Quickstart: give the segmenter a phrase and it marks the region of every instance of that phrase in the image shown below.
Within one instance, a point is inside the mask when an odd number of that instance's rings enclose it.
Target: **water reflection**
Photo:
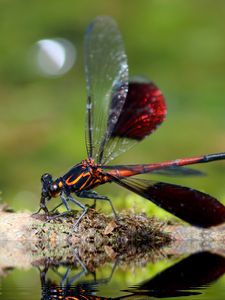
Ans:
[[[113,267],[109,276],[105,278],[97,279],[95,272],[92,272],[93,280],[84,280],[83,277],[90,273],[77,254],[75,252],[76,264],[72,265],[68,265],[61,263],[57,265],[51,261],[47,260],[43,269],[39,268],[40,272],[40,278],[42,290],[42,300],[59,299],[73,300],[78,299],[110,299],[108,298],[97,297],[96,294],[98,290],[98,286],[108,284],[106,283],[110,282],[115,270],[117,265],[117,261],[115,262]],[[51,270],[57,277],[53,280],[46,275]],[[59,270],[62,265],[65,267],[65,272],[63,273],[59,271]],[[79,264],[81,268],[81,271],[76,272],[79,268]],[[58,278],[58,281],[55,279]]]
[[[89,272],[86,267],[77,255],[75,255],[76,260],[74,265],[66,265],[64,272],[60,272],[60,267],[65,264],[60,263],[56,264],[50,261],[46,261],[43,268],[40,267],[40,277],[42,289],[42,300],[57,299],[65,299],[69,300],[76,299],[148,299],[145,297],[154,297],[158,298],[173,297],[197,295],[202,293],[202,288],[206,287],[225,273],[225,258],[218,254],[207,252],[201,252],[193,254],[153,277],[149,278],[133,287],[123,290],[128,294],[120,297],[113,298],[97,297],[98,291],[102,285],[106,285],[111,281],[118,262],[118,260],[112,269],[111,274],[106,278],[96,278],[95,273],[92,273],[93,279],[88,281],[85,278]],[[54,274],[54,279],[49,276],[51,269]]]
[[[134,288],[133,293],[137,294],[141,292],[152,296],[161,298],[166,297],[170,297],[185,296],[192,295],[201,294],[201,288],[205,287],[217,279],[225,273],[225,258],[217,254],[212,253],[208,252],[203,252],[194,254],[181,261],[168,269],[157,275],[153,278],[142,283],[137,285],[138,286]],[[198,291],[194,291],[197,289]]]

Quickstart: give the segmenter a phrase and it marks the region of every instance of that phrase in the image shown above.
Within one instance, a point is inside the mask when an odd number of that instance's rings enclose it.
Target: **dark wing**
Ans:
[[[99,163],[101,162],[102,150],[103,147],[108,141],[115,124],[116,124],[125,101],[128,87],[128,69],[127,60],[121,35],[115,22],[112,18],[105,16],[99,16],[89,26],[86,33],[84,46],[85,48],[85,70],[87,89],[87,105],[86,109],[87,113],[86,128],[86,145],[88,156],[93,158]],[[112,105],[113,98],[115,103]]]
[[[138,142],[142,140],[153,132],[163,121],[166,115],[166,105],[162,93],[153,82],[139,81],[133,82],[129,82],[128,93],[121,112],[118,119],[112,129],[111,126],[111,117],[109,116],[107,129],[110,134],[106,142],[104,140],[100,152],[100,163],[105,164],[120,154],[126,151]],[[111,104],[111,109],[114,110],[117,102],[117,92],[113,96]]]
[[[133,81],[129,82],[128,91],[127,97],[121,113],[119,117],[118,121],[112,132],[112,137],[126,138],[137,141],[141,140],[150,134],[164,121],[166,114],[166,105],[161,91],[153,82],[149,82],[144,79],[139,81]]]
[[[148,180],[133,178],[129,178],[119,179],[113,176],[113,181],[126,188],[147,199],[148,199],[160,207],[187,222],[193,225],[201,227],[208,227],[221,224],[225,222],[225,206],[210,195],[204,193],[190,188],[163,182],[157,182]]]

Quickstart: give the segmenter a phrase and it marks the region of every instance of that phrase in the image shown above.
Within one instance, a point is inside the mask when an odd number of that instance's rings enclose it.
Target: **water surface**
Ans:
[[[104,264],[102,267],[95,269],[90,263],[89,270],[80,259],[78,255],[75,255],[73,264],[63,261],[63,256],[61,262],[47,259],[37,262],[30,269],[7,269],[1,270],[2,278],[1,277],[0,299],[8,300],[11,299],[65,299],[69,300],[76,299],[97,299],[97,297],[102,297],[106,299],[151,299],[155,298],[198,299],[225,299],[225,257],[219,254],[204,251],[198,253],[177,257],[165,258],[161,257],[158,261],[154,262],[150,261],[143,266],[139,265],[126,264],[118,259],[113,263]]]

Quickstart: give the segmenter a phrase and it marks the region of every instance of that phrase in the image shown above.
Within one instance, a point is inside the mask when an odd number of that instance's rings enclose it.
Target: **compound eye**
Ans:
[[[43,174],[41,178],[41,181],[44,182],[52,182],[52,176],[50,174],[46,173],[47,174]]]
[[[52,197],[57,197],[60,191],[60,190],[59,186],[55,183],[53,183],[51,184],[49,189]]]
[[[51,184],[50,187],[51,192],[52,191],[56,191],[58,189],[58,185],[54,183],[55,184]]]

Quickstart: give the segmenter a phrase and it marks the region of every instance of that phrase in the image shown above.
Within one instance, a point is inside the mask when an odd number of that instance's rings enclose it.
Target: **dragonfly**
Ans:
[[[51,174],[46,173],[41,177],[42,189],[39,212],[43,210],[46,216],[50,219],[65,215],[71,211],[69,203],[73,203],[83,210],[74,223],[74,228],[76,228],[89,209],[79,199],[88,198],[102,201],[106,201],[110,204],[115,217],[118,217],[111,201],[107,196],[101,195],[92,189],[107,183],[114,183],[151,201],[158,206],[192,225],[203,227],[215,226],[225,222],[225,206],[212,196],[197,190],[179,185],[140,178],[135,175],[146,174],[160,174],[173,176],[182,175],[197,175],[202,172],[184,166],[221,160],[225,160],[225,152],[210,154],[155,163],[127,165],[108,165],[109,162],[154,132],[165,119],[167,111],[165,100],[161,90],[151,81],[138,77],[129,80],[127,58],[122,37],[115,20],[108,16],[98,16],[90,23],[85,34],[84,41],[85,71],[87,91],[85,137],[87,158],[74,166],[62,176],[54,180]],[[51,198],[61,197],[61,202],[52,211],[56,210],[60,205],[64,205],[66,210],[51,216],[46,204]]]

